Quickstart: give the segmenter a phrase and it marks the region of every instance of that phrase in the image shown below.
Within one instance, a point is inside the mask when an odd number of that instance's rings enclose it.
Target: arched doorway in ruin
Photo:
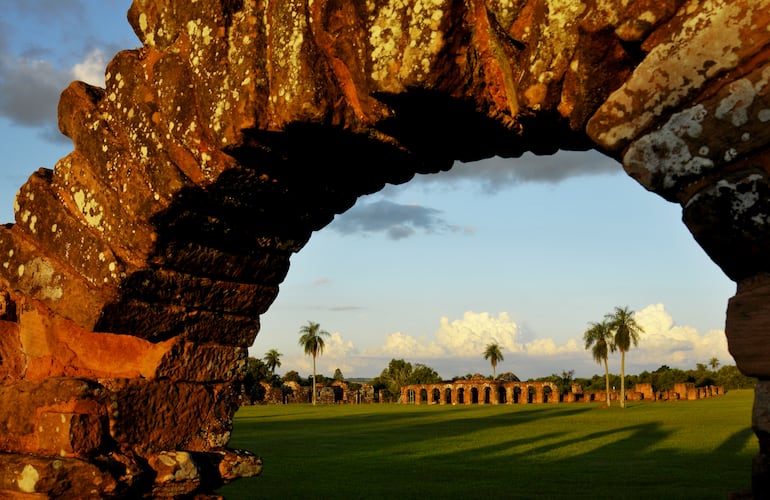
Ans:
[[[119,54],[110,66],[106,90],[74,83],[62,94],[60,128],[75,141],[76,151],[52,171],[36,171],[17,197],[17,225],[1,228],[3,326],[20,345],[31,325],[50,321],[54,348],[9,348],[16,368],[34,366],[37,370],[10,370],[9,397],[31,398],[23,383],[45,388],[60,376],[59,393],[85,412],[72,420],[87,424],[94,439],[69,453],[86,458],[118,442],[131,453],[121,459],[139,468],[157,453],[176,450],[205,453],[226,447],[234,410],[229,383],[288,269],[289,256],[301,249],[312,233],[349,208],[359,196],[408,179],[415,173],[445,170],[456,160],[597,147],[621,161],[640,184],[683,207],[685,222],[704,249],[739,286],[728,308],[728,337],[741,370],[761,378],[753,424],[758,434],[767,434],[768,365],[762,326],[770,315],[767,218],[770,186],[766,156],[768,9],[766,0],[675,3],[640,22],[632,6],[606,10],[565,9],[554,31],[550,8],[521,12],[499,2],[462,2],[420,13],[386,4],[325,3],[277,2],[242,2],[198,1],[165,13],[156,1],[135,0],[129,17],[144,47]],[[36,447],[39,413],[50,401],[26,399],[28,433],[1,451],[23,455],[51,452]],[[96,361],[62,357],[57,341],[75,348],[73,337],[95,343],[112,355]],[[769,489],[765,462],[769,445],[762,439],[756,467],[758,496]],[[122,409],[113,413],[102,400],[106,392]],[[410,30],[381,29],[392,20]],[[191,418],[168,418],[182,411]]]
[[[460,404],[466,404],[466,396],[467,398],[466,392],[466,388],[462,387],[458,388],[457,389],[457,403]]]
[[[448,387],[444,389],[445,400],[446,404],[453,404],[456,402],[454,401],[453,400],[453,393],[452,388]]]

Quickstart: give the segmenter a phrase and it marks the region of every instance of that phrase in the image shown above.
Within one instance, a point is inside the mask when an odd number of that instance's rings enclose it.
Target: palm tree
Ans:
[[[606,390],[606,402],[608,407],[611,406],[608,364],[608,354],[616,350],[613,340],[612,332],[609,324],[606,320],[599,323],[594,322],[590,323],[590,327],[584,333],[585,350],[591,348],[593,359],[599,364],[604,363],[605,370]]]
[[[643,330],[634,319],[633,313],[627,306],[623,308],[616,307],[613,313],[606,314],[605,318],[609,323],[609,327],[614,333],[614,339],[613,343],[616,349],[621,352],[621,387],[620,404],[621,408],[625,408],[625,379],[624,374],[625,354],[632,346],[637,346],[639,337]]]
[[[324,337],[331,335],[326,331],[320,329],[320,324],[308,320],[308,324],[301,327],[299,332],[301,336],[299,340],[299,345],[303,347],[305,354],[311,355],[313,359],[312,405],[316,405],[316,357],[322,353],[325,347]]]
[[[504,360],[504,358],[500,347],[497,342],[492,342],[487,345],[483,354],[485,360],[489,360],[492,366],[493,370],[493,378],[496,378],[496,367],[499,362]]]
[[[709,364],[714,372],[715,371],[716,371],[720,364],[719,360],[715,357],[712,357],[709,362]]]
[[[283,355],[275,349],[272,349],[266,352],[263,359],[267,367],[270,371],[273,376],[277,367],[281,367],[281,363],[280,358]]]

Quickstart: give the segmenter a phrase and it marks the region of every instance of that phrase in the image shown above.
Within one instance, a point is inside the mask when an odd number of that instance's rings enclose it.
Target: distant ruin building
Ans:
[[[336,381],[327,386],[320,383],[316,385],[317,395],[316,401],[320,404],[370,404],[375,402],[375,392],[373,386],[366,384],[361,384],[359,388],[351,390],[346,382]],[[308,403],[312,402],[312,387],[302,386],[295,382],[285,382],[279,387],[273,387],[263,381],[261,384],[265,390],[265,395],[262,402],[268,404],[279,404]]]
[[[431,384],[415,384],[403,386],[401,390],[401,402],[405,404],[425,404],[514,404],[592,402],[606,402],[606,391],[584,393],[579,384],[573,384],[570,392],[560,396],[557,386],[551,382],[506,382],[488,379],[473,379]],[[676,384],[673,390],[663,391],[655,391],[651,383],[636,384],[633,390],[626,392],[626,400],[631,401],[691,400],[708,398],[725,394],[724,386],[695,387],[693,383]],[[618,391],[612,390],[610,394],[610,401],[618,401],[620,396]]]

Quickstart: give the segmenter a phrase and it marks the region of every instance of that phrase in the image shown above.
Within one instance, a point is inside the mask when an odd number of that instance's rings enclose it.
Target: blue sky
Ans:
[[[312,364],[297,344],[299,327],[312,320],[332,334],[318,363],[319,373],[331,375],[338,366],[348,378],[378,375],[392,357],[428,364],[445,377],[492,370],[480,353],[487,342],[498,341],[505,357],[497,368],[527,378],[574,370],[579,377],[603,372],[582,347],[582,334],[590,321],[598,321],[616,306],[630,306],[645,330],[638,348],[627,355],[627,371],[632,373],[666,364],[687,369],[716,357],[724,364],[732,364],[723,334],[726,303],[736,287],[703,252],[680,221],[680,208],[639,187],[615,162],[595,153],[564,152],[552,157],[497,158],[453,167],[448,173],[424,176],[360,199],[354,207],[312,237],[306,248],[292,258],[291,270],[274,305],[262,318],[262,330],[250,352],[259,358],[272,347],[284,354],[279,374],[292,369],[308,375]],[[139,44],[125,19],[130,0],[6,0],[0,24],[0,130],[4,154],[0,166],[0,222],[12,221],[13,198],[19,186],[39,166],[51,167],[73,147],[56,129],[57,96],[72,79],[103,85],[104,66],[117,50],[134,48]],[[619,373],[619,358],[612,357],[609,370]]]

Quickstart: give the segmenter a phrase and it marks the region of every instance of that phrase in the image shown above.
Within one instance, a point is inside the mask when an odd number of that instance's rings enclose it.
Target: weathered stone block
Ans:
[[[26,455],[0,454],[0,498],[22,499],[33,498],[97,498],[118,497],[130,494],[133,478],[122,474],[119,464],[110,463],[106,460],[100,463],[70,458],[45,458]]]
[[[18,381],[24,373],[26,362],[19,337],[19,328],[18,323],[0,320],[0,385],[6,385]]]
[[[38,383],[22,382],[0,387],[0,448],[6,452],[34,454],[44,456],[60,456],[62,451],[67,455],[86,455],[96,450],[106,438],[106,420],[107,412],[102,400],[104,396],[101,386],[95,383],[71,378],[48,378]]]
[[[728,303],[725,333],[727,337],[729,351],[736,361],[737,366],[744,374],[765,379],[770,378],[770,367],[767,362],[770,357],[770,275],[764,275],[741,283],[735,296],[730,299]]]
[[[173,341],[154,343],[132,336],[93,332],[80,326],[73,321],[51,314],[47,308],[37,301],[26,300],[20,304],[18,331],[18,336],[26,363],[22,378],[28,381],[40,381],[46,378],[65,376],[97,378],[104,377],[153,377],[161,359],[173,345]],[[120,357],[109,355],[119,351]]]
[[[105,424],[106,419],[94,415],[66,412],[42,412],[38,418],[37,433],[39,453],[43,455],[76,456],[87,456],[99,450],[107,434]]]
[[[248,352],[247,348],[178,341],[161,360],[155,373],[156,378],[168,379],[176,381],[197,382],[224,382],[239,378],[245,371]]]
[[[138,379],[102,380],[110,392],[109,411],[110,430],[114,440],[120,444],[129,446],[142,454],[149,454],[167,450],[205,451],[226,446],[232,430],[232,417],[237,408],[235,393],[230,384],[201,384],[163,380],[150,381]]]
[[[153,495],[157,497],[176,497],[191,494],[201,485],[201,477],[199,469],[189,452],[181,451],[165,451],[149,456],[148,466],[157,474],[153,488]]]

